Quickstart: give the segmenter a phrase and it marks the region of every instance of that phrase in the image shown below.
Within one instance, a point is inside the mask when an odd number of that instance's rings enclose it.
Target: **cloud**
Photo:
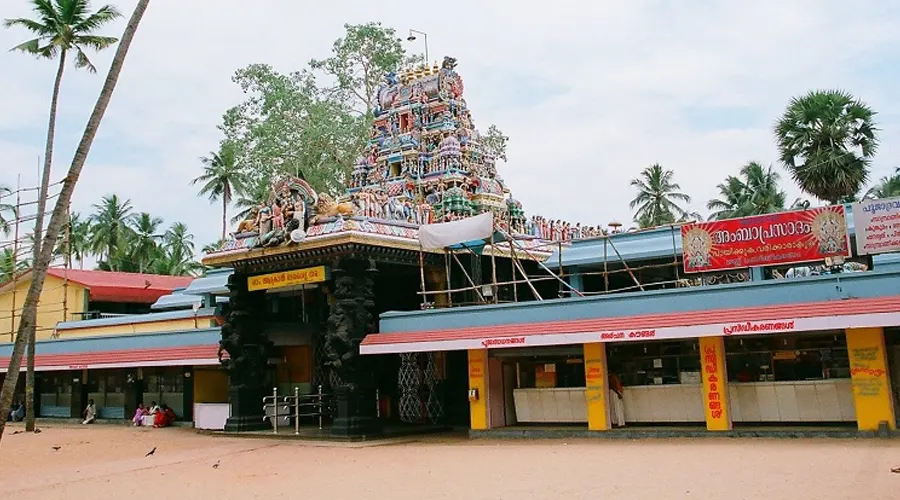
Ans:
[[[673,170],[682,190],[694,198],[691,208],[705,212],[705,202],[717,195],[715,186],[749,160],[776,163],[771,126],[790,98],[813,88],[845,88],[877,109],[883,145],[873,166],[873,180],[891,172],[898,163],[900,106],[895,97],[895,74],[888,70],[900,56],[900,7],[886,0],[851,9],[837,0],[781,2],[705,2],[701,5],[651,1],[592,2],[561,0],[548,4],[506,1],[438,3],[335,1],[326,3],[222,0],[153,0],[139,30],[75,196],[75,209],[86,210],[108,192],[132,199],[135,209],[186,222],[195,233],[198,246],[218,238],[220,217],[217,207],[198,197],[189,182],[202,171],[198,158],[216,148],[220,136],[216,128],[223,111],[243,98],[230,78],[235,70],[251,63],[268,63],[283,72],[302,68],[309,59],[326,57],[344,24],[380,20],[404,37],[408,27],[427,32],[431,60],[447,54],[457,57],[474,120],[483,129],[495,122],[510,138],[509,161],[500,172],[527,212],[591,224],[631,221],[629,180],[655,161]],[[20,54],[0,52],[0,156],[4,159],[0,183],[13,183],[16,171],[35,178],[35,156],[42,152],[47,104],[55,66]],[[55,172],[57,179],[67,167],[112,55],[110,51],[93,56],[101,75],[90,75],[68,66],[63,88]],[[0,30],[0,47],[10,47],[26,37],[20,30]],[[16,1],[4,16],[29,16],[27,2]],[[801,195],[783,173],[790,198]],[[127,14],[135,1],[115,2]],[[422,37],[407,48],[422,52]],[[107,31],[120,34],[124,20]]]

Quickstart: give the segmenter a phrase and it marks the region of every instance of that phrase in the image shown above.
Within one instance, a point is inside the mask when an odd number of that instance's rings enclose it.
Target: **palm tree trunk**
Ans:
[[[39,193],[35,223],[35,234],[33,246],[33,262],[37,262],[40,256],[43,237],[44,217],[51,173],[53,149],[58,100],[66,59],[66,52],[64,48],[60,53],[58,70],[55,79],[51,101],[42,175]],[[34,396],[34,385],[35,381],[34,364],[36,333],[36,325],[32,325],[28,338],[26,369],[25,399],[26,411],[25,427],[27,432],[33,432],[35,427]]]
[[[139,0],[121,38],[105,81],[76,151],[56,203],[46,231],[39,259],[34,264],[30,285],[23,306],[16,338],[7,373],[0,394],[0,408],[9,408],[18,377],[29,331],[35,327],[37,307],[52,254],[61,229],[66,219],[66,213],[75,187],[100,124],[113,94],[125,59],[136,31],[150,0]],[[0,440],[6,424],[5,419],[0,419]]]
[[[222,234],[221,238],[224,242],[226,236],[227,224],[227,199],[224,193],[222,197],[223,201],[222,226]]]

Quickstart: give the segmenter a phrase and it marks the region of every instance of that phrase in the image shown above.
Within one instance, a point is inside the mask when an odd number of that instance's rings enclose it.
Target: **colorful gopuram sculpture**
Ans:
[[[306,239],[342,231],[354,231],[416,240],[419,225],[454,220],[487,212],[494,212],[498,226],[533,246],[556,235],[558,239],[570,239],[573,234],[560,224],[544,227],[526,219],[521,203],[514,199],[497,171],[494,157],[485,150],[464,97],[464,83],[456,70],[457,60],[446,56],[441,65],[425,66],[399,74],[387,74],[383,85],[379,88],[370,137],[352,172],[346,194],[337,200],[325,194],[316,194],[303,179],[287,178],[277,181],[268,201],[256,209],[239,227],[221,251],[230,251],[300,242]]]

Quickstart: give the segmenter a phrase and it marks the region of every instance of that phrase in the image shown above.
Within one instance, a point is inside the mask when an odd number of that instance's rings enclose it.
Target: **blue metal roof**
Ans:
[[[173,293],[175,294],[166,295],[161,297],[151,306],[151,310],[177,309],[192,308],[195,304],[201,307],[204,301],[202,296],[198,295],[192,295],[181,293]]]
[[[162,321],[195,318],[195,312],[192,310],[176,310],[174,311],[155,312],[146,314],[138,314],[107,318],[88,320],[60,322],[56,325],[57,330],[79,329],[93,327],[100,327],[124,325]],[[215,308],[201,308],[196,313],[196,316],[205,317],[211,316],[215,314]]]
[[[36,342],[35,349],[39,355],[120,350],[177,347],[206,344],[217,344],[221,338],[221,327],[188,330],[140,334],[109,335],[90,337],[64,338],[51,340],[41,340]],[[0,357],[10,357],[13,348],[12,344],[0,345]]]
[[[229,293],[227,286],[229,277],[233,274],[233,270],[229,268],[218,270],[208,272],[206,276],[194,279],[182,293],[184,294],[197,295],[207,294],[218,295],[225,295]]]

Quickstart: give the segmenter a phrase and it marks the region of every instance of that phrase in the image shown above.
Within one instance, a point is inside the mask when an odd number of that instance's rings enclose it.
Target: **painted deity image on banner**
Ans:
[[[817,239],[819,247],[819,252],[823,254],[829,254],[842,253],[847,251],[847,232],[843,212],[839,213],[829,210],[824,210],[817,213],[812,221],[812,231],[815,238]]]
[[[706,267],[710,265],[710,255],[712,248],[712,239],[708,231],[698,226],[687,231],[683,239],[685,257],[690,267]]]

